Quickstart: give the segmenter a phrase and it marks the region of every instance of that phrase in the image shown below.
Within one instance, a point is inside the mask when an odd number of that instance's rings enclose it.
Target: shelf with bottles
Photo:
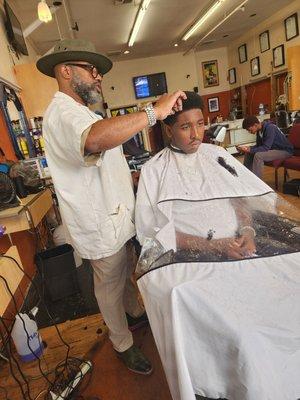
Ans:
[[[44,149],[44,140],[42,134],[42,117],[37,117],[29,119],[29,132],[31,136],[34,145],[34,149],[37,156],[43,156],[45,152]],[[28,145],[22,125],[20,119],[11,121],[13,131],[18,143],[20,150],[25,158],[29,157]]]
[[[234,120],[243,118],[244,112],[243,114],[242,97],[241,86],[230,91],[230,111],[229,118],[230,120]]]

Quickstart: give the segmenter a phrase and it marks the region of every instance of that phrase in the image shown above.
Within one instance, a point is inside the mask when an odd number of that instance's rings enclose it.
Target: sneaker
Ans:
[[[134,331],[144,326],[147,326],[149,323],[148,318],[146,312],[145,312],[139,317],[133,317],[126,313],[126,317],[128,324],[128,329],[133,332]]]
[[[149,375],[153,372],[153,368],[150,362],[144,355],[139,348],[134,345],[133,344],[130,348],[123,352],[117,352],[117,356],[121,359],[129,370],[133,372],[145,375]]]

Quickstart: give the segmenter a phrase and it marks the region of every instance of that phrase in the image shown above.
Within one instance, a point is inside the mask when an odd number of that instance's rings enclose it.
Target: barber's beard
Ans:
[[[82,82],[80,78],[78,76],[74,75],[71,82],[71,85],[74,91],[82,100],[85,104],[94,104],[102,101],[102,97],[100,93],[99,93],[97,89],[98,83],[92,83],[90,84]]]

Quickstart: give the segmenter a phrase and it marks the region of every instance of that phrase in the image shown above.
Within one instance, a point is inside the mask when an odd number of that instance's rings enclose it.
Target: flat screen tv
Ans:
[[[167,87],[166,76],[164,72],[158,73],[148,75],[138,76],[133,78],[133,82],[135,93],[136,98],[139,99],[156,96],[163,94],[167,92]]]
[[[7,2],[8,1],[4,1],[4,7],[6,15],[6,27],[8,38],[12,46],[15,50],[17,53],[21,53],[25,55],[28,55],[28,51],[26,45],[23,35],[21,26],[17,18]]]

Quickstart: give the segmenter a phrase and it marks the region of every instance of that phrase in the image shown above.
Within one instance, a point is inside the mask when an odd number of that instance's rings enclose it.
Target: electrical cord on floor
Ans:
[[[25,322],[22,317],[17,310],[17,305],[14,296],[9,287],[8,283],[4,277],[0,276],[0,278],[5,282],[6,288],[10,294],[14,303],[17,313],[23,324],[24,330],[27,336],[27,343],[28,347],[33,355],[37,358],[42,378],[43,377],[47,380],[50,386],[48,393],[52,392],[60,394],[64,390],[68,387],[69,383],[76,374],[73,373],[69,374],[69,364],[68,359],[58,365],[64,367],[62,373],[67,369],[68,373],[64,381],[61,377],[61,372],[57,375],[57,367],[55,371],[56,373],[54,382],[49,380],[44,372],[41,368],[40,361],[31,347],[29,341],[29,334],[26,328]],[[14,357],[12,353],[9,340],[10,355],[13,359],[18,370],[27,386],[27,393],[30,400],[32,400],[29,389],[29,384],[25,376],[21,370],[19,365],[17,361]],[[14,374],[11,360],[9,357],[10,364],[10,368],[12,375],[19,386],[21,390],[23,398],[26,400],[26,393],[24,393],[21,382],[18,379]],[[3,324],[9,337],[11,333],[8,329],[5,324]],[[63,395],[59,397],[64,398]],[[80,379],[83,377],[81,375]]]
[[[43,304],[48,315],[48,316],[55,327],[57,333],[62,343],[67,347],[67,351],[65,359],[63,362],[59,363],[55,369],[55,378],[52,383],[41,369],[40,360],[38,357],[40,371],[42,376],[49,383],[50,387],[45,392],[48,398],[52,400],[52,396],[50,392],[59,394],[61,399],[70,399],[70,396],[64,397],[60,393],[67,388],[73,389],[72,386],[72,379],[80,372],[79,378],[82,379],[84,375],[81,370],[77,365],[78,370],[75,374],[74,365],[74,359],[81,365],[86,362],[90,368],[90,364],[87,361],[76,358],[69,357],[70,348],[69,344],[65,342],[58,328],[43,299],[40,295],[39,291],[35,283],[30,276],[26,273],[17,260],[13,257],[1,254],[0,257],[9,259],[13,261],[29,280],[34,287],[40,300]],[[9,362],[11,373],[21,390],[23,398],[27,400],[21,383],[13,372],[11,358],[13,359],[28,389],[29,400],[33,400],[30,396],[28,382],[25,376],[22,372],[17,361],[16,361],[11,350],[11,345],[9,340],[9,345],[10,353]],[[25,326],[25,322],[22,318],[17,309],[17,305],[13,294],[10,289],[8,284],[4,277],[0,276],[4,281],[7,288],[13,300],[17,313],[22,321],[27,337],[28,346],[32,353],[37,358],[35,353],[32,350],[29,343],[29,336]],[[9,337],[10,333],[5,324],[4,325]],[[60,377],[62,375],[66,376],[63,382]],[[62,371],[57,374],[58,369],[62,367]],[[1,338],[4,339],[1,332]],[[73,369],[70,369],[72,365]],[[89,373],[92,370],[91,367]]]
[[[30,336],[27,330],[25,322],[22,316],[18,311],[18,309],[16,301],[14,295],[10,289],[10,288],[7,281],[4,277],[0,275],[0,278],[4,281],[6,288],[9,293],[11,297],[17,314],[22,322],[23,328],[26,334],[27,338],[27,345],[30,351],[38,362],[38,365],[40,372],[43,376],[48,382],[49,384],[53,384],[52,383],[48,378],[47,376],[42,369],[41,364],[41,360],[32,348],[30,344]],[[41,343],[38,344],[41,345]]]
[[[41,396],[47,392],[47,389],[43,389],[43,390],[38,393],[38,394],[34,399],[34,400],[38,400]]]
[[[46,399],[52,399],[50,392],[57,394],[61,393],[66,389],[72,388],[72,382],[77,375],[80,370],[80,375],[76,378],[80,381],[84,376],[80,368],[83,363],[86,363],[90,368],[89,373],[89,377],[83,389],[80,385],[80,390],[84,391],[89,384],[91,379],[91,375],[92,369],[87,361],[74,357],[69,357],[68,362],[69,368],[66,376],[66,372],[64,368],[60,371],[63,366],[63,362],[57,365],[55,370],[55,374],[56,378],[53,384],[48,390]],[[78,389],[74,389],[67,397],[67,399],[77,399]],[[68,383],[66,386],[66,381]]]
[[[5,395],[5,400],[10,400],[8,396],[8,393],[5,387],[1,386],[0,387],[0,391],[3,391]]]
[[[67,350],[66,359],[68,358],[69,354],[70,348],[69,344],[65,342],[55,322],[46,305],[43,297],[41,297],[39,290],[35,283],[27,272],[22,268],[17,260],[13,257],[2,254],[1,253],[0,257],[6,258],[11,260],[15,262],[16,265],[29,280],[33,286],[37,293],[40,301],[43,305],[48,316],[50,320],[54,326],[59,337],[62,343],[66,346]]]

